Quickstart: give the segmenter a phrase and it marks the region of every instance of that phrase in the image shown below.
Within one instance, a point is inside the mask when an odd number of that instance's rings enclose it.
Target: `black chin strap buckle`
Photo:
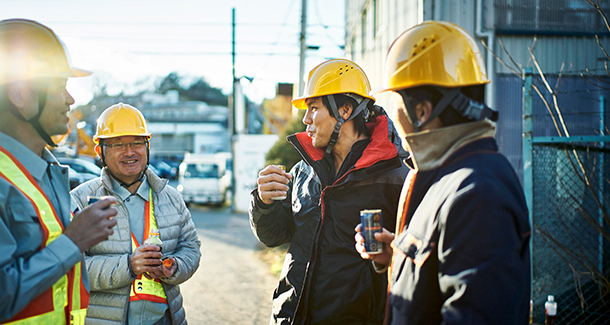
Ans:
[[[335,127],[326,148],[325,155],[330,155],[332,149],[336,143],[339,133],[342,123],[343,125],[343,121],[341,118],[335,125]]]
[[[494,122],[498,120],[498,112],[490,108],[483,103],[474,100],[461,93],[459,93],[451,102],[451,106],[462,115],[470,120],[475,121],[479,121],[487,118]]]

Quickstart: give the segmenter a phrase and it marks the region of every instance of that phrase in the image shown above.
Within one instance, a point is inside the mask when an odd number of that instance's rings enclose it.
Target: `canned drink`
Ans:
[[[88,205],[90,205],[94,203],[107,197],[111,197],[112,196],[107,196],[95,197],[87,196],[87,201]],[[115,205],[111,205],[109,206],[113,206]]]
[[[286,198],[285,194],[284,196],[270,198],[273,200],[285,200]],[[285,173],[286,169],[284,165],[276,165],[276,167],[278,167],[284,171]],[[280,190],[275,190],[278,191]]]
[[[362,228],[362,234],[365,240],[364,244],[366,252],[369,254],[380,254],[383,250],[383,245],[375,239],[375,233],[381,233],[383,224],[382,223],[382,216],[381,209],[370,209],[368,210],[363,210],[360,212]]]

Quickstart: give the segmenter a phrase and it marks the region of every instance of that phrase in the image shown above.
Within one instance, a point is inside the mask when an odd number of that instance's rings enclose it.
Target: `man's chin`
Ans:
[[[62,128],[57,128],[57,129],[50,132],[49,133],[50,136],[62,136],[68,133],[69,131],[69,130],[68,126],[66,126]]]

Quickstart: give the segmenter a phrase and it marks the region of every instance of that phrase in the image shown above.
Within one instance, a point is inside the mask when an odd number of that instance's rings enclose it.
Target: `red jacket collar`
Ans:
[[[394,145],[388,138],[388,121],[386,115],[380,115],[372,122],[366,124],[371,133],[370,142],[364,151],[360,159],[356,162],[355,167],[356,169],[369,167],[380,161],[387,160],[396,157],[398,153],[397,149]],[[294,135],[304,151],[304,153],[314,161],[318,161],[324,158],[325,149],[314,148],[312,144],[312,139],[308,136],[306,132],[301,132]]]

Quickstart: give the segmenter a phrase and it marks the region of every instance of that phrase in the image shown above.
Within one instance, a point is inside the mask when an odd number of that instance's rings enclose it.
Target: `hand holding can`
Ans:
[[[271,198],[271,200],[285,200],[286,198],[285,194],[284,196],[274,197]],[[275,166],[281,169],[285,172],[286,170],[285,166],[283,165],[277,165]],[[277,190],[275,191],[279,191],[281,190]]]
[[[96,202],[109,197],[113,198],[113,196],[105,196],[95,197],[87,196],[87,204],[90,205]],[[110,205],[107,207],[114,207],[114,204]]]
[[[366,253],[371,254],[378,254],[383,252],[383,244],[378,242],[375,237],[375,233],[381,233],[383,225],[382,220],[382,216],[381,209],[368,209],[360,211],[362,228],[361,229],[362,236],[364,237],[364,245]]]

